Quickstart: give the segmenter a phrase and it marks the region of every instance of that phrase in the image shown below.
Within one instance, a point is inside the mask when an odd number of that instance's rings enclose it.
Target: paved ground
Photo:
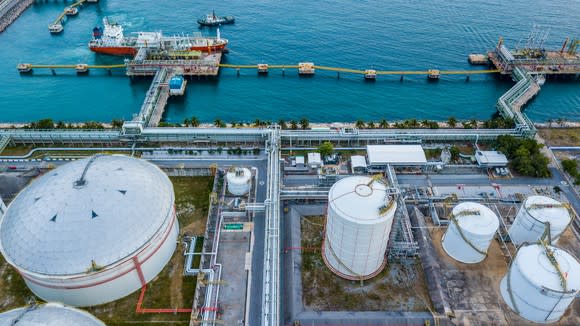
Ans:
[[[220,295],[218,299],[220,303],[220,309],[222,313],[221,318],[225,325],[242,325],[241,321],[244,320],[246,295],[247,277],[248,272],[245,267],[246,255],[249,251],[250,237],[250,232],[222,232],[221,235],[217,260],[222,266],[222,279],[225,283],[220,286]]]

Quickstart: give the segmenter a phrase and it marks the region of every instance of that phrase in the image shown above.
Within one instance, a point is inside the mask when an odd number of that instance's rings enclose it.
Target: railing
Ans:
[[[3,135],[5,136],[0,136],[0,153],[7,147],[11,140],[11,137],[8,135]]]

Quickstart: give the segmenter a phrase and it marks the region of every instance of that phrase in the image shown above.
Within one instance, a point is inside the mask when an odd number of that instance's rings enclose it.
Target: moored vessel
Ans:
[[[223,51],[228,43],[228,39],[222,39],[218,28],[216,37],[205,37],[198,33],[193,36],[163,36],[161,32],[141,32],[133,33],[135,36],[128,37],[124,36],[123,27],[116,23],[110,22],[107,18],[103,18],[104,28],[98,27],[93,28],[93,38],[89,43],[89,48],[94,52],[111,55],[124,56],[134,56],[140,48],[167,50],[211,52],[219,52]]]
[[[198,24],[199,24],[203,26],[218,26],[226,24],[231,24],[235,22],[235,17],[233,16],[217,16],[216,17],[215,12],[214,10],[211,14],[207,14],[205,17],[198,19]]]

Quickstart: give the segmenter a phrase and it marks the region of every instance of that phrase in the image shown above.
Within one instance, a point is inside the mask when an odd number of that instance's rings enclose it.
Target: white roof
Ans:
[[[473,234],[478,234],[485,235],[496,232],[499,226],[499,221],[497,215],[492,210],[485,206],[477,203],[469,202],[465,202],[457,205],[453,208],[453,213],[456,217],[457,222],[460,228]],[[469,211],[477,211],[478,213],[469,214]],[[461,215],[460,212],[466,212],[466,215]]]
[[[354,156],[351,156],[351,164],[352,168],[361,167],[366,168],[366,158],[363,156],[358,155]]]
[[[476,151],[475,157],[479,165],[485,165],[504,166],[508,164],[508,160],[506,156],[500,152],[496,151]]]
[[[24,307],[11,310],[0,314],[0,325],[36,326],[60,326],[64,325],[87,326],[105,326],[105,324],[92,315],[84,311],[54,303],[49,303],[33,307]]]
[[[92,259],[99,266],[105,267],[129,256],[149,241],[172,215],[174,200],[173,188],[169,178],[156,166],[143,160],[120,155],[112,155],[83,159],[66,164],[36,179],[14,199],[0,223],[0,250],[8,262],[20,269],[35,273],[54,275],[84,274],[91,266]],[[85,185],[81,187],[73,185],[81,176],[86,167]]]
[[[376,223],[376,220],[387,218],[388,215],[380,214],[380,209],[388,204],[388,200],[386,187],[383,183],[376,181],[371,182],[372,178],[365,176],[353,176],[341,179],[334,184],[329,192],[329,205],[344,217],[352,220],[358,223]]]
[[[552,290],[562,290],[562,286],[556,269],[548,259],[542,246],[537,244],[521,246],[517,253],[516,262],[521,273],[527,280],[536,285],[541,285]],[[552,246],[548,246],[552,251],[562,273],[567,276],[567,290],[576,290],[580,289],[580,264],[575,257],[563,250]]]
[[[367,152],[369,161],[369,165],[384,165],[388,164],[397,165],[423,165],[427,163],[427,160],[424,151],[420,145],[367,145]]]
[[[312,152],[314,153],[308,153],[308,163],[313,164],[318,164],[322,163],[321,156],[321,154],[316,152]]]
[[[524,207],[529,215],[540,222],[549,222],[552,227],[564,227],[568,225],[572,217],[567,209],[558,201],[549,197],[543,196],[529,196],[524,203]],[[554,205],[554,207],[537,207],[535,208],[531,205]]]
[[[296,164],[304,164],[305,162],[304,156],[296,156],[295,158]]]

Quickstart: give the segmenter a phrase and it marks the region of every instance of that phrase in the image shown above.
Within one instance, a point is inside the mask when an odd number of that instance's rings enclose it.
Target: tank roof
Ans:
[[[537,243],[520,247],[517,254],[517,266],[521,273],[527,280],[536,285],[545,287],[549,289],[559,291],[563,290],[561,285],[559,276],[555,268],[551,263],[546,255],[543,247]],[[567,290],[580,290],[580,264],[575,257],[564,250],[553,246],[548,246],[552,251],[559,265],[561,272],[566,275],[567,283]]]
[[[329,204],[344,217],[359,223],[371,222],[387,217],[383,214],[379,211],[388,204],[388,200],[387,187],[382,182],[374,181],[369,176],[354,176],[341,179],[334,184],[329,192]]]
[[[0,250],[8,262],[20,269],[32,273],[51,275],[68,275],[86,273],[95,264],[101,267],[108,266],[128,257],[154,237],[169,218],[173,217],[174,192],[169,178],[156,166],[146,161],[120,155],[112,155],[83,159],[66,164],[36,179],[14,199],[0,223]],[[78,184],[83,174],[85,184]]]
[[[523,205],[529,215],[540,222],[548,222],[555,226],[566,226],[570,222],[571,218],[569,211],[564,206],[563,208],[562,203],[552,198],[544,196],[529,196],[525,201]],[[533,205],[553,205],[556,207],[541,207],[533,208]]]
[[[458,224],[461,229],[474,234],[487,234],[495,232],[499,226],[499,221],[497,215],[487,207],[478,203],[468,202],[464,202],[455,206],[452,211],[456,218]],[[461,212],[465,212],[466,215],[460,215]],[[473,213],[469,212],[473,210]]]
[[[65,325],[88,326],[104,326],[105,324],[92,315],[84,311],[54,303],[49,303],[38,306],[25,307],[14,309],[0,314],[0,325],[36,326],[40,325],[47,326],[60,326]]]

